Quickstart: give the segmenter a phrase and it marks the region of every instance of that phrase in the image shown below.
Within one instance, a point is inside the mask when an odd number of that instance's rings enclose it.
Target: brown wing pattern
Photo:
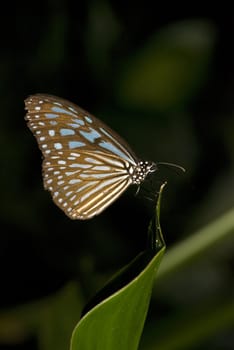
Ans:
[[[137,158],[124,140],[102,122],[77,106],[65,100],[48,95],[37,94],[29,97],[25,102],[27,112],[26,119],[29,127],[35,136],[44,157],[43,162],[43,175],[44,187],[51,192],[55,203],[72,219],[88,219],[100,213],[109,205],[122,194],[125,189],[132,183],[131,175],[137,163]]]

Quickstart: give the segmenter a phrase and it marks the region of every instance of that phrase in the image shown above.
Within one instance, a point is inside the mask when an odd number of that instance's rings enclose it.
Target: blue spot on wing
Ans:
[[[75,128],[79,128],[80,126],[81,125],[70,123],[67,124],[67,125],[72,127]]]
[[[72,119],[72,121],[73,121],[79,125],[84,125],[85,124],[83,120],[81,119],[79,119],[75,118],[77,119]]]
[[[60,117],[59,116],[59,115],[51,113],[45,113],[45,117],[51,119]]]
[[[85,143],[84,142],[74,141],[69,141],[68,145],[69,143],[69,148],[72,149],[81,147],[85,146]]]
[[[80,133],[82,136],[90,142],[94,142],[95,140],[96,139],[101,137],[101,134],[96,131],[95,129],[91,129],[91,130],[92,131],[88,132],[81,130]]]
[[[63,136],[74,135],[75,133],[75,131],[71,129],[66,129],[62,128],[64,129],[60,129],[60,133],[62,137]]]
[[[64,108],[59,107],[55,106],[54,105],[51,109],[52,111],[56,113],[60,113],[69,115],[74,116],[74,113],[71,112]]]
[[[109,142],[103,141],[99,143],[99,146],[103,148],[120,157],[121,158],[122,158],[128,161],[131,161],[128,156],[115,146],[111,143]]]

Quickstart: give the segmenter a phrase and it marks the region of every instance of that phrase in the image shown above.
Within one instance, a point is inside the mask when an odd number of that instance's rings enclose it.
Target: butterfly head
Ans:
[[[133,184],[137,184],[138,185],[142,183],[140,182],[143,182],[148,174],[155,172],[157,170],[157,166],[155,162],[149,161],[139,161],[133,172],[132,177]]]

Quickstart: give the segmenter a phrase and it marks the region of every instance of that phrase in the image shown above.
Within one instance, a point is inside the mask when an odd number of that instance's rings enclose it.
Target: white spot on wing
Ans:
[[[88,164],[82,164],[74,163],[70,165],[69,166],[69,167],[74,168],[74,167],[81,168],[89,168],[92,166]]]
[[[69,106],[68,109],[76,114],[77,112],[73,107]]]
[[[51,130],[53,129],[49,130],[48,132],[51,137],[55,136],[55,130]]]
[[[85,119],[88,123],[92,123],[92,119],[88,116],[83,117],[85,118]]]
[[[69,182],[69,184],[74,184],[79,183],[82,181],[79,179],[71,179]]]
[[[93,170],[104,171],[109,171],[112,169],[108,166],[95,166],[94,165]]]
[[[70,192],[66,192],[65,196],[68,197],[74,192],[72,191],[68,191]]]
[[[64,184],[64,181],[62,180],[60,181],[58,181],[57,184],[60,185]]]
[[[86,156],[85,161],[86,161],[90,163],[97,164],[103,164],[101,162],[93,158],[87,157]]]
[[[56,121],[53,120],[48,122],[52,125],[57,125],[57,121]]]
[[[57,149],[62,149],[62,144],[58,142],[56,143],[54,143],[55,150],[56,149],[59,150]]]

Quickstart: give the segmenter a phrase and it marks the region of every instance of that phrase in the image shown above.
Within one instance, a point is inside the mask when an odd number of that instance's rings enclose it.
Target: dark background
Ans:
[[[105,1],[89,1],[83,2],[63,1],[6,3],[0,14],[1,38],[0,65],[0,95],[1,111],[0,146],[1,168],[0,172],[1,188],[1,203],[0,264],[1,268],[0,315],[19,306],[54,294],[70,281],[78,281],[85,301],[98,289],[111,274],[128,262],[144,248],[148,223],[153,213],[153,203],[143,191],[135,198],[133,187],[98,217],[86,222],[69,220],[53,203],[49,194],[43,190],[41,171],[41,155],[36,143],[24,120],[24,100],[28,95],[39,92],[54,94],[71,100],[100,118],[127,140],[137,154],[144,159],[177,163],[187,168],[186,174],[166,168],[161,167],[154,177],[153,184],[145,183],[146,190],[156,194],[161,182],[167,180],[168,184],[163,197],[162,214],[162,225],[168,249],[233,206],[234,151],[233,86],[233,46],[234,40],[232,10],[223,5],[206,9],[201,5],[172,7],[167,3],[160,7],[141,2]],[[233,240],[222,252],[222,258],[206,271],[203,264],[193,267],[198,287],[210,279],[210,273],[214,273],[214,281],[205,292],[199,288],[200,297],[205,304],[216,287],[220,290],[219,298],[224,298],[233,292]],[[177,280],[166,297],[160,296],[152,302],[151,319],[155,318],[153,306],[162,317],[170,315],[181,306],[181,299],[174,296],[185,292]],[[200,344],[194,345],[194,349],[231,349],[233,341],[228,328]],[[9,342],[3,337],[0,349],[38,349],[38,339],[32,331],[29,335]],[[187,279],[187,306],[194,303],[194,284]],[[215,269],[226,271],[220,275]]]

